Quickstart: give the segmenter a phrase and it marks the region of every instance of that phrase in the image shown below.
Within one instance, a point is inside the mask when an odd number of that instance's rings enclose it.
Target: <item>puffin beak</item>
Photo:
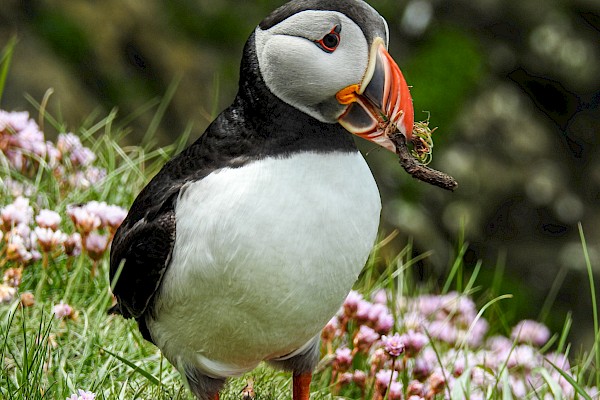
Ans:
[[[397,151],[396,147],[388,136],[397,130],[406,137],[407,141],[411,139],[414,120],[414,113],[412,99],[406,82],[399,68],[386,49],[384,39],[376,38],[371,47],[369,61],[366,73],[361,83],[349,86],[339,91],[335,96],[340,103],[348,106],[343,114],[338,118],[338,122],[347,130],[356,135],[371,141],[393,152]]]

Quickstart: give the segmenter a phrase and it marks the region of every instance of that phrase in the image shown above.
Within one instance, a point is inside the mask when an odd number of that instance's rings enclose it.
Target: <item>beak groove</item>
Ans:
[[[396,148],[388,136],[397,129],[409,140],[412,134],[414,119],[414,113],[412,100],[408,86],[399,68],[386,49],[383,39],[377,37],[372,46],[367,71],[360,85],[350,85],[337,93],[337,99],[342,104],[349,104],[346,110],[338,119],[339,123],[350,132],[373,142],[395,153]]]

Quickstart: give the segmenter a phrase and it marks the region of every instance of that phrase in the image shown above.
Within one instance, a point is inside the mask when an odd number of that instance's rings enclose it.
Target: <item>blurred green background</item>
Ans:
[[[399,230],[400,234],[383,252],[389,260],[412,238],[417,253],[433,250],[433,254],[419,264],[415,275],[422,280],[443,282],[462,233],[470,245],[463,258],[467,271],[483,260],[480,284],[489,288],[498,264],[504,266],[501,292],[515,295],[504,307],[509,321],[540,317],[555,331],[559,331],[568,311],[574,312],[575,330],[570,339],[581,345],[589,344],[593,335],[590,293],[577,225],[582,222],[595,270],[600,273],[600,106],[600,2],[596,0],[374,0],[370,2],[388,21],[391,32],[390,50],[412,87],[417,121],[431,116],[431,126],[437,126],[433,166],[456,177],[461,186],[452,194],[413,180],[400,168],[394,155],[365,142],[359,143],[377,179],[383,198],[383,233]],[[16,36],[18,41],[1,107],[8,110],[34,110],[24,94],[40,101],[49,87],[55,90],[47,109],[74,130],[117,107],[122,121],[132,127],[126,141],[139,144],[157,111],[157,103],[177,81],[177,87],[158,128],[158,144],[169,144],[192,125],[192,140],[198,137],[216,113],[229,104],[237,89],[238,68],[244,42],[258,22],[283,1],[133,0],[0,0],[0,47]]]

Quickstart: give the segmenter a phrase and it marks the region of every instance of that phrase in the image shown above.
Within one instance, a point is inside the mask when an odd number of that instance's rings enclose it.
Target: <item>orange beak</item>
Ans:
[[[377,37],[371,47],[370,57],[366,74],[361,83],[349,86],[339,91],[336,95],[337,101],[348,106],[344,113],[338,118],[338,122],[349,132],[373,142],[393,152],[397,151],[396,147],[389,138],[389,134],[393,133],[397,130],[405,136],[407,141],[411,139],[414,121],[414,112],[412,100],[408,86],[399,68],[386,49],[383,39]]]

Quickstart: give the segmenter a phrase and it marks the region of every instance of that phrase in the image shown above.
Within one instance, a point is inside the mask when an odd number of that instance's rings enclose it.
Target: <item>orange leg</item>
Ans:
[[[293,400],[309,400],[310,390],[310,385],[312,378],[312,372],[307,372],[297,375],[294,374],[293,379]]]

